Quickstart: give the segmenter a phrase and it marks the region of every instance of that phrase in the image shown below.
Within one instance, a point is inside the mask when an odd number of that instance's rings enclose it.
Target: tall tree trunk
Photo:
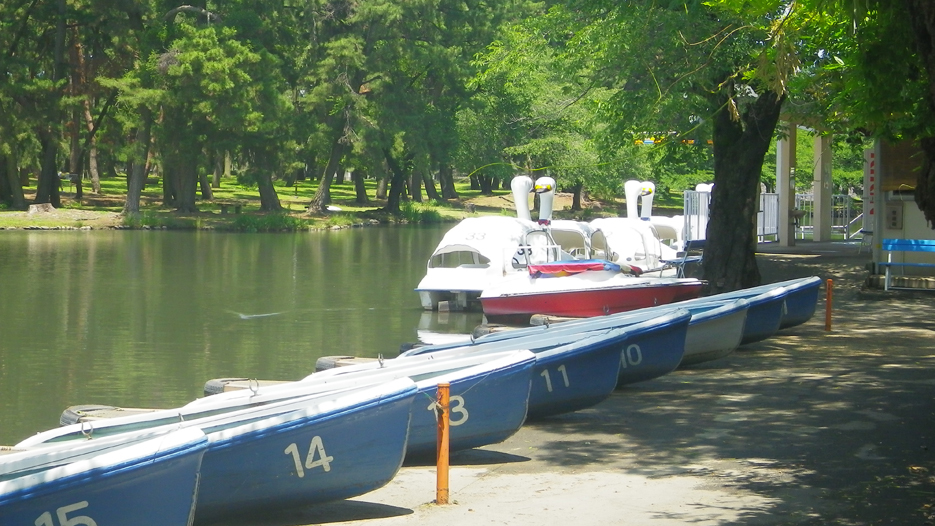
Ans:
[[[488,176],[478,176],[480,187],[481,193],[485,195],[493,195],[493,184],[494,182],[492,178]]]
[[[400,207],[401,197],[405,192],[406,174],[402,164],[392,154],[389,150],[384,149],[384,153],[391,175],[390,189],[385,210],[390,213],[397,214],[400,212]]]
[[[205,171],[201,170],[198,170],[198,176],[199,184],[202,196],[202,200],[213,200],[213,192],[212,187]]]
[[[442,200],[440,196],[436,190],[431,174],[426,171],[422,171],[422,180],[426,190],[426,194],[429,200],[438,201]]]
[[[413,202],[422,203],[422,178],[418,170],[411,170],[407,178],[407,183],[409,187],[409,192],[410,198]]]
[[[335,174],[344,155],[345,149],[345,145],[343,141],[343,127],[340,132],[334,135],[328,161],[315,194],[308,208],[307,212],[312,214],[325,212],[327,205],[331,203],[330,188]]]
[[[84,115],[87,128],[90,135],[89,147],[88,170],[93,192],[96,194],[101,194],[100,176],[98,164],[98,159],[97,142],[95,132],[96,131],[91,112],[91,104],[88,96],[83,100],[84,110]]]
[[[717,98],[720,104],[713,121],[714,180],[703,262],[703,273],[708,293],[720,293],[758,285],[760,276],[755,257],[757,241],[755,229],[762,162],[771,142],[784,97],[767,90],[745,108],[737,121],[728,110],[729,99],[726,93]]]
[[[439,167],[439,177],[443,199],[456,199],[459,197],[455,188],[453,177],[453,169],[449,163],[441,163]]]
[[[139,109],[141,120],[139,127],[137,128],[133,151],[132,167],[127,175],[128,181],[128,190],[125,204],[123,210],[123,214],[129,216],[139,215],[141,196],[147,174],[147,159],[149,154],[151,139],[152,113],[144,107]]]
[[[578,211],[582,210],[582,199],[583,185],[580,181],[572,187],[573,201],[572,199],[571,211]]]
[[[916,47],[926,71],[929,86],[927,105],[932,113],[935,113],[935,4],[929,0],[903,0],[905,9],[909,15],[913,30],[916,36],[915,41]],[[935,137],[920,138],[920,146],[923,152],[923,160],[922,167],[917,177],[917,183],[915,192],[917,205],[930,225],[935,229]]]
[[[59,187],[60,183],[59,170],[57,166],[58,145],[53,129],[49,126],[43,126],[39,132],[39,138],[42,149],[41,166],[38,180],[36,197],[34,201],[35,204],[49,203],[56,208],[61,206]]]
[[[363,168],[357,168],[352,172],[352,176],[354,184],[356,197],[355,202],[363,205],[368,203],[369,199],[366,192],[365,179],[365,173]]]
[[[179,179],[178,168],[179,162],[176,153],[168,152],[164,152],[162,156],[162,162],[161,166],[162,170],[163,188],[163,205],[167,207],[174,207],[178,205],[179,191]]]
[[[280,212],[284,209],[272,182],[272,170],[262,170],[257,179],[260,199],[261,203],[260,210],[264,212]]]
[[[0,174],[0,201],[6,202],[13,210],[25,210],[27,206],[22,184],[20,178],[15,156],[13,155],[0,156],[0,167],[3,170]]]
[[[375,194],[375,199],[387,199],[387,176],[382,176],[384,177],[379,178]]]
[[[197,157],[189,150],[185,150],[184,155],[179,164],[176,168],[178,176],[178,190],[176,210],[182,213],[194,213],[198,211],[196,205],[196,198],[198,182]]]
[[[62,95],[56,87],[49,94],[49,109],[47,113],[48,123],[40,124],[39,138],[42,148],[41,167],[35,200],[36,204],[48,203],[57,208],[61,206],[59,187],[60,183],[57,161],[58,151],[58,135],[56,127],[60,125],[60,112],[57,108]],[[65,39],[67,4],[66,0],[56,0],[57,14],[55,38],[53,56],[53,69],[51,77],[53,84],[58,83],[64,76],[67,66],[65,59]]]

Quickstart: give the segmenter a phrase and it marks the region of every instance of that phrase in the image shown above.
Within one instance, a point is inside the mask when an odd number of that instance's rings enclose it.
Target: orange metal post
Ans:
[[[437,450],[437,475],[436,504],[448,504],[449,498],[449,416],[450,383],[440,383],[437,388],[437,405],[436,409],[438,417]]]
[[[833,279],[827,279],[826,284],[826,298],[825,321],[825,331],[832,331],[832,316],[833,294]]]

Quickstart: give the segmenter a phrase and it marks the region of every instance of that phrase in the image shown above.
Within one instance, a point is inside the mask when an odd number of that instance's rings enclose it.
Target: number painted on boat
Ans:
[[[76,503],[61,507],[56,510],[56,516],[58,520],[58,526],[97,526],[97,523],[90,517],[83,515],[68,517],[69,513],[88,507],[89,503],[86,501],[82,501]],[[42,514],[34,522],[35,526],[57,526],[51,513],[47,511]]]
[[[561,374],[564,386],[565,388],[570,387],[570,382],[567,373],[566,367],[563,364],[556,369]],[[539,374],[544,378],[546,382],[546,387],[548,392],[553,392],[553,387],[550,374],[547,368]]]
[[[299,478],[305,477],[305,470],[310,470],[320,466],[326,472],[330,472],[330,464],[335,458],[326,454],[321,437],[316,435],[311,441],[307,455],[303,464],[298,446],[293,442],[283,451],[287,455],[291,455],[293,459],[296,472]]]
[[[452,426],[458,426],[463,424],[469,419],[469,413],[465,406],[465,402],[463,397],[459,395],[449,396],[449,424]],[[438,416],[437,409],[438,403],[434,401],[426,408],[436,414],[436,421]],[[457,419],[452,415],[458,415]]]
[[[625,350],[621,351],[621,367],[626,368],[629,366],[638,366],[643,360],[641,348],[636,344],[630,344]]]

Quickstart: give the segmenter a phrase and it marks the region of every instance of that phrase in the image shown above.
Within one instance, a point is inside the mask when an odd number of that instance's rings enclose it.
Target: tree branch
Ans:
[[[213,21],[220,22],[221,18],[216,14],[205,9],[188,5],[182,5],[169,11],[164,18],[167,21],[172,21],[177,14],[181,12],[192,13],[205,16],[209,24]]]

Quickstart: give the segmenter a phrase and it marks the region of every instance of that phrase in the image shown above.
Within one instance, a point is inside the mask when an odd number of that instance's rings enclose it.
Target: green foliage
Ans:
[[[410,223],[438,223],[442,222],[442,215],[435,209],[434,205],[423,203],[418,203],[410,201],[403,201],[400,205],[400,217]]]
[[[237,215],[230,227],[231,230],[239,232],[251,233],[266,232],[291,232],[308,229],[308,221],[285,214],[271,213],[262,215],[246,214]]]

